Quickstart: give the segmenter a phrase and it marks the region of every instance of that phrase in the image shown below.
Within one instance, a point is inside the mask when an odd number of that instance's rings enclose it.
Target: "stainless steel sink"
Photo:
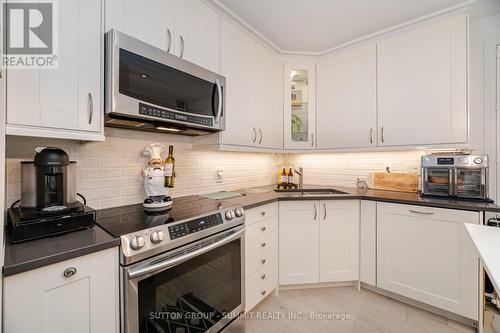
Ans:
[[[324,189],[283,189],[281,190],[275,189],[276,192],[283,193],[299,194],[305,196],[323,196],[340,195],[344,195],[349,193],[341,191],[334,189],[328,189],[322,188]]]

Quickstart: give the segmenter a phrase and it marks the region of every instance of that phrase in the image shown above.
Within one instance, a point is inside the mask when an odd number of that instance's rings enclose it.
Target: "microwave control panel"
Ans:
[[[189,115],[182,113],[164,109],[160,108],[150,105],[139,103],[139,114],[148,116],[153,117],[190,123],[197,124],[205,126],[213,127],[213,118],[209,117],[205,117],[193,115]]]

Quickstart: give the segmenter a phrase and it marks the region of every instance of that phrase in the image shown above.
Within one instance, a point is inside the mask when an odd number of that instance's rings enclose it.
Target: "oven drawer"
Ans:
[[[246,227],[246,242],[252,241],[269,233],[277,229],[278,225],[278,217],[276,216],[274,217],[265,219],[259,222]]]
[[[248,226],[257,222],[261,221],[270,217],[278,216],[278,202],[268,204],[264,205],[254,208],[247,210],[245,216],[245,224]]]
[[[252,309],[273,291],[277,288],[278,282],[278,270],[277,263],[275,262],[262,269],[255,273],[251,276],[246,279],[246,301],[245,308],[247,312]]]
[[[245,255],[248,260],[254,256],[263,252],[272,247],[277,246],[278,242],[278,234],[277,230],[272,232],[259,238],[249,242],[246,242],[245,247]]]
[[[277,261],[278,255],[278,248],[279,247],[275,246],[247,260],[246,261],[246,267],[245,272],[246,278],[263,268],[267,265],[272,264]]]

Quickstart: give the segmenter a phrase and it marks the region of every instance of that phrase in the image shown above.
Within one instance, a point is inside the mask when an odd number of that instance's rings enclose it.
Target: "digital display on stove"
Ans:
[[[440,165],[454,165],[454,158],[450,157],[452,158],[437,158],[437,164]]]
[[[199,231],[219,225],[223,223],[222,215],[219,213],[212,215],[186,222],[170,226],[168,228],[171,240],[191,234]]]

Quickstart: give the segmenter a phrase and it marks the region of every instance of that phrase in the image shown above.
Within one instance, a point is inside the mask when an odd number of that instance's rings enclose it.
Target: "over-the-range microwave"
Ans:
[[[198,135],[225,130],[225,81],[224,77],[137,39],[115,30],[111,30],[106,34],[105,95],[105,126],[127,128],[139,130],[166,132],[190,135]]]

